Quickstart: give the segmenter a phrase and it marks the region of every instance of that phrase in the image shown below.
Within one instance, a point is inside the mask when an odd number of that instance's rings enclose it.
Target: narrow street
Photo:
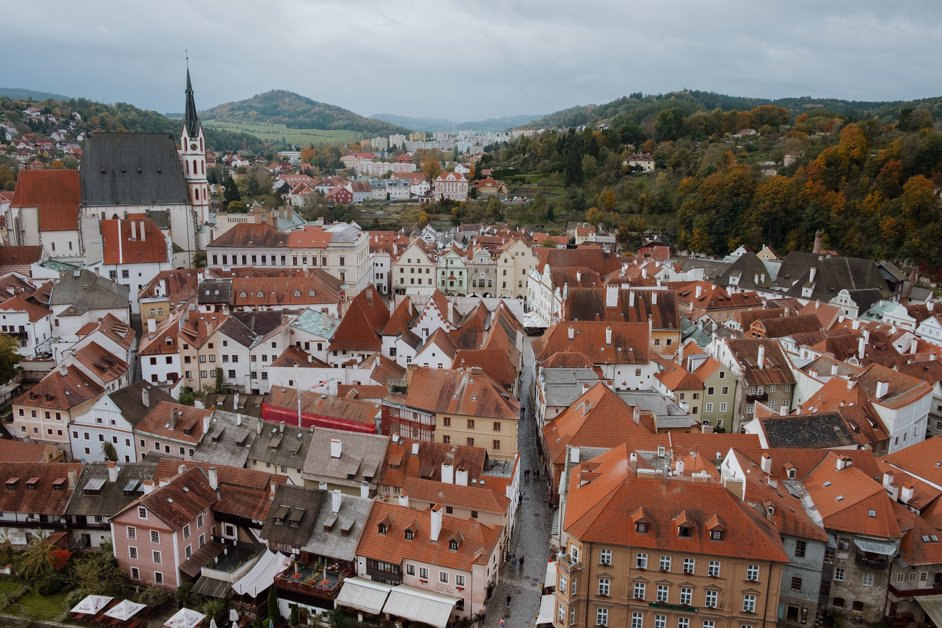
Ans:
[[[525,557],[523,568],[513,567],[511,562],[507,562],[502,566],[499,583],[488,605],[483,626],[498,626],[500,618],[504,617],[508,627],[533,627],[538,616],[549,551],[549,540],[552,512],[546,504],[544,479],[538,481],[532,476],[537,467],[536,429],[531,396],[533,379],[535,372],[531,338],[526,338],[523,349],[522,385],[519,399],[526,408],[525,418],[519,426],[519,450],[521,454],[521,471],[531,469],[530,482],[521,479],[523,498],[522,506],[518,512],[516,530],[512,539],[509,552],[518,558]],[[511,606],[507,608],[506,599],[509,594],[512,598]]]

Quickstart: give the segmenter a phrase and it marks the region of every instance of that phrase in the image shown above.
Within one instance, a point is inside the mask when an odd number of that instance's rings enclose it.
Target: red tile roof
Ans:
[[[83,465],[79,463],[53,463],[9,462],[0,462],[0,479],[5,485],[0,492],[0,511],[7,513],[26,513],[48,515],[63,515],[75,487],[71,485],[70,479],[76,480],[82,473]]]
[[[196,519],[199,514],[212,507],[219,498],[200,469],[192,468],[187,471],[174,477],[166,486],[160,487],[131,503],[125,510],[144,506],[148,511],[176,531]]]
[[[12,207],[23,208],[37,208],[39,216],[39,228],[40,232],[63,231],[73,231],[78,229],[78,215],[81,202],[81,188],[78,170],[56,169],[52,170],[22,170],[17,180]]]
[[[136,425],[136,430],[153,436],[172,439],[193,444],[198,444],[204,434],[204,420],[212,415],[212,410],[202,409],[166,401],[161,401]],[[173,414],[175,410],[177,414],[175,419]]]
[[[114,219],[103,220],[99,222],[102,239],[103,263],[110,265],[156,263],[170,263],[167,241],[157,225],[149,218],[128,220]]]
[[[50,315],[52,311],[36,303],[28,301],[19,296],[14,296],[0,303],[0,310],[11,312],[25,312],[28,316],[30,322],[35,322]]]
[[[542,362],[560,351],[584,353],[594,364],[644,364],[648,362],[650,329],[648,323],[580,321],[559,322],[549,329],[534,343],[533,348],[538,362]],[[607,342],[607,330],[611,330],[612,340]],[[569,338],[571,329],[573,338]]]
[[[430,412],[515,420],[519,418],[520,406],[518,400],[512,397],[493,379],[478,369],[449,370],[415,367],[408,370],[409,385],[407,393],[403,396],[396,396],[395,400],[409,406]]]
[[[31,389],[15,399],[12,404],[47,409],[64,411],[75,407],[102,394],[105,390],[77,367],[61,365],[52,371]]]
[[[330,350],[365,351],[379,352],[383,346],[380,334],[388,322],[390,314],[388,309],[374,286],[371,284],[354,298],[336,329],[330,345]]]

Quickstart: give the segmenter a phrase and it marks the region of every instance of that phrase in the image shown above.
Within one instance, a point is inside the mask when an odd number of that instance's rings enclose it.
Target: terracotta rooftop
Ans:
[[[66,411],[102,394],[105,390],[79,369],[72,365],[61,365],[52,371],[37,384],[28,391],[15,398],[12,404],[45,409]]]
[[[45,463],[0,461],[0,479],[5,485],[4,490],[0,491],[0,509],[6,513],[23,513],[55,516],[64,514],[75,486],[73,484],[82,473],[83,465],[79,463]]]
[[[478,369],[450,370],[415,367],[408,370],[408,390],[406,394],[394,399],[409,406],[431,412],[493,418],[518,420],[520,411],[519,401],[504,391],[500,384]]]
[[[152,219],[146,218],[124,219],[115,219],[101,220],[99,223],[102,239],[103,263],[109,265],[170,263],[167,240]]]
[[[79,207],[82,201],[80,180],[78,170],[54,169],[52,170],[22,170],[17,179],[12,207],[23,208],[37,208],[39,216],[39,232],[64,231],[73,231],[79,229],[78,221]]]
[[[196,408],[177,403],[162,401],[138,423],[136,430],[159,438],[168,438],[178,441],[186,442],[194,445],[198,444],[204,433],[204,423],[212,414],[212,410]]]
[[[650,330],[647,322],[642,323],[596,322],[577,321],[569,322],[564,321],[553,325],[532,345],[537,361],[541,363],[560,351],[584,353],[594,364],[644,364],[648,362]],[[610,330],[611,341],[606,340]]]

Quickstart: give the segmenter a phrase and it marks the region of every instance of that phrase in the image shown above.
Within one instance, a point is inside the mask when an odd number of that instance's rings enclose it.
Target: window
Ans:
[[[564,574],[560,573],[559,578],[558,588],[561,593],[566,594],[567,592],[567,579]]]
[[[415,566],[412,564],[407,564],[406,567],[406,574],[411,576],[415,575]]]
[[[572,563],[579,563],[579,549],[576,545],[572,545],[569,552]]]
[[[492,441],[492,449],[496,451],[500,450],[501,441],[498,439],[496,439]]]
[[[836,567],[834,571],[834,580],[838,582],[843,582],[845,579],[845,569],[842,567]]]
[[[658,584],[656,588],[656,601],[661,602],[667,602],[669,595],[669,585],[663,584]]]
[[[648,564],[648,555],[645,553],[638,553],[636,556],[636,567],[640,569],[646,569]]]
[[[798,558],[803,558],[806,554],[806,542],[801,540],[797,540],[795,546],[794,556]]]
[[[703,620],[702,624],[702,628],[715,628],[715,621],[713,620]]]
[[[608,549],[602,549],[600,552],[600,565],[612,565],[612,550]]]
[[[634,599],[641,600],[645,599],[646,591],[646,583],[642,582],[635,582],[633,585],[633,595]]]
[[[875,580],[875,576],[872,572],[867,572],[862,575],[862,585],[868,587],[873,587]]]
[[[155,549],[152,553],[152,562],[156,564],[160,564],[162,563],[162,559],[161,552]]]
[[[712,412],[713,410],[713,403],[709,402],[708,402],[706,403],[705,404],[705,412]]]
[[[677,628],[690,628],[690,619],[686,617],[679,617],[677,620]]]
[[[127,538],[130,540],[136,540],[137,536],[136,535],[136,528],[128,525],[127,530]]]
[[[499,421],[494,421],[493,424],[493,431],[496,432],[500,432],[501,430],[501,422]]]
[[[134,560],[138,559],[138,551],[137,547],[133,546],[129,546],[128,548],[129,556],[130,559]]]
[[[691,587],[681,587],[680,592],[680,604],[689,606],[692,602],[692,591],[693,591]]]
[[[710,535],[711,540],[719,541],[723,540],[724,535],[723,531],[718,529],[713,529],[715,530],[711,530]]]
[[[455,578],[455,582],[456,586],[461,587],[465,586],[465,576],[463,575],[456,575]]]
[[[710,560],[708,566],[708,575],[711,577],[720,577],[720,561],[716,560]]]
[[[138,568],[136,567],[131,567],[131,579],[134,580],[140,580],[140,573]]]
[[[451,423],[451,417],[443,417],[443,426],[446,427],[450,427]]]
[[[666,628],[667,622],[667,616],[658,614],[659,615],[655,615],[654,628]]]
[[[420,567],[419,570],[419,578],[422,579],[427,580],[428,578],[428,569],[424,567]]]
[[[187,540],[190,536],[190,528],[189,524],[185,524],[183,528],[183,538]]]
[[[671,564],[672,560],[670,556],[662,555],[659,562],[659,567],[661,571],[669,572],[671,569]]]
[[[474,438],[470,437],[466,438],[466,445],[470,447],[473,447],[474,445]]]
[[[475,420],[473,419],[468,419],[467,422],[467,429],[471,430],[476,428],[475,427]]]
[[[802,577],[793,576],[791,579],[791,590],[800,592],[802,587]]]
[[[192,557],[192,546],[188,544],[185,548],[185,558],[188,559]]]
[[[163,574],[160,572],[154,572],[154,582],[159,585],[163,584],[164,580],[163,579]]]
[[[755,582],[759,580],[759,566],[754,564],[747,566],[746,575],[746,580],[748,581]]]
[[[138,518],[141,519],[147,519],[147,513],[146,508],[142,507],[138,507]]]
[[[718,604],[718,591],[714,590],[706,590],[705,593],[705,599],[704,603],[705,607],[710,608],[716,608]]]
[[[693,574],[695,571],[695,559],[691,558],[683,558],[683,574]]]
[[[202,528],[204,524],[204,516],[202,513],[198,515],[197,520],[197,526],[198,528]]]
[[[150,531],[150,538],[151,542],[155,544],[159,544],[160,542],[160,536],[158,531],[154,530]]]
[[[728,406],[727,402],[721,402],[719,405],[719,411],[722,412],[726,412],[728,408]]]
[[[599,578],[598,583],[598,595],[601,596],[606,596],[606,597],[610,595],[610,590],[611,582],[609,578]]]
[[[608,626],[608,614],[609,612],[607,608],[603,608],[599,607],[596,611],[596,626]]]
[[[446,583],[446,585],[449,581],[449,576],[447,572],[441,571],[440,574],[440,582],[442,583]]]
[[[648,529],[648,524],[646,521],[642,521],[638,520],[640,521],[635,522],[635,532],[642,533],[647,533]]]
[[[633,610],[631,618],[631,628],[643,628],[644,620],[642,612],[634,611]]]
[[[750,613],[754,613],[756,608],[756,594],[744,594],[743,599],[743,603],[742,608],[743,612]]]

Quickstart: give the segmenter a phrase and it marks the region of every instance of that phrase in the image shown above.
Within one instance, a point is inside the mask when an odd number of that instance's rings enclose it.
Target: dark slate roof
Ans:
[[[110,398],[121,411],[123,417],[134,426],[150,412],[161,401],[173,402],[174,400],[169,394],[162,389],[143,381],[140,381],[108,394]],[[148,404],[144,404],[143,390],[147,390]]]
[[[200,128],[190,76],[189,70],[187,67],[186,92],[185,90],[186,100],[184,121],[187,134],[190,138],[197,138]]]
[[[85,269],[64,273],[58,283],[53,286],[49,301],[49,306],[64,305],[72,306],[63,311],[67,315],[80,315],[90,310],[127,308],[129,304],[129,288]]]
[[[144,480],[152,480],[155,476],[157,464],[153,462],[145,463],[123,463],[118,466],[117,482],[108,482],[108,463],[86,463],[78,481],[66,511],[66,515],[79,516],[101,516],[109,519],[143,494],[140,484]]]
[[[178,155],[176,141],[173,136],[164,134],[128,133],[95,133],[87,138],[80,170],[82,197],[84,206],[188,204],[188,190]]]
[[[211,418],[209,428],[195,449],[193,456],[194,460],[226,465],[240,468],[245,466],[254,441],[258,436],[261,419],[216,409]]]
[[[312,434],[311,430],[280,424],[263,423],[262,433],[255,441],[250,452],[249,459],[270,464],[275,468],[285,467],[291,469],[302,470],[310,445]]]
[[[729,268],[730,264],[722,260],[717,260],[705,258],[689,257],[683,260],[681,271],[686,272],[696,269],[703,269],[704,275],[704,279],[713,281],[724,273]]]
[[[852,446],[857,443],[837,412],[812,415],[767,417],[758,419],[766,436],[769,448],[806,448],[821,449]]]
[[[267,395],[255,395],[240,393],[208,393],[204,400],[205,407],[212,407],[218,410],[222,410],[250,417],[261,418],[262,404],[268,399]]]
[[[252,347],[258,339],[268,334],[282,324],[283,316],[280,311],[260,311],[256,312],[242,312],[234,313],[224,322],[219,331],[246,347]]]
[[[809,283],[811,268],[816,269],[810,298],[814,300],[829,301],[842,289],[853,291],[868,289],[875,289],[888,294],[886,283],[875,263],[868,259],[840,256],[827,257],[805,252],[792,251],[784,259],[776,279],[776,286],[785,290],[788,296],[803,297],[802,288]]]
[[[746,252],[737,259],[714,280],[716,284],[726,287],[735,286],[743,290],[762,290],[772,288],[773,280],[769,271],[755,253]],[[733,281],[734,276],[738,276],[738,284]]]
[[[198,291],[198,304],[228,304],[231,302],[232,290],[232,282],[231,278],[223,278],[221,279],[208,279],[201,282]]]
[[[868,310],[884,296],[883,291],[875,288],[869,288],[871,289],[849,290],[849,295],[858,306],[860,314]]]
[[[322,503],[327,495],[326,491],[281,484],[277,489],[268,515],[260,534],[270,544],[286,545],[299,548],[306,544],[311,535]]]

